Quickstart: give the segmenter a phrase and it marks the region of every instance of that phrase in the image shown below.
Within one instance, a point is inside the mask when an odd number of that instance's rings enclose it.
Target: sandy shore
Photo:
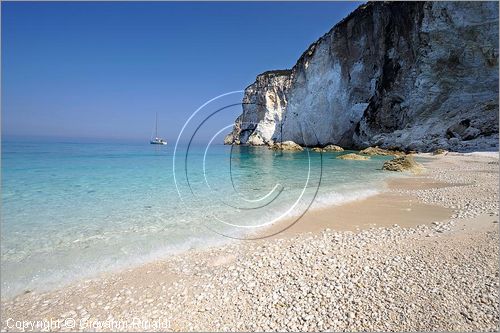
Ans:
[[[316,233],[328,229],[339,231],[357,231],[374,227],[390,227],[396,224],[401,227],[412,227],[422,224],[427,224],[449,218],[452,214],[452,209],[445,207],[421,202],[412,195],[402,195],[397,190],[424,189],[455,186],[455,184],[442,183],[429,178],[397,178],[388,180],[388,191],[360,200],[349,202],[339,206],[333,206],[326,208],[307,211],[304,216],[289,228],[273,237],[281,238],[308,232]],[[293,223],[295,219],[282,221],[261,234],[269,235],[281,230]]]
[[[273,331],[410,330],[497,331],[499,327],[499,268],[498,197],[499,175],[498,154],[449,154],[437,156],[422,155],[428,172],[421,176],[390,181],[388,192],[367,199],[318,211],[308,212],[300,222],[280,236],[252,242],[243,242],[202,251],[192,251],[119,273],[108,274],[47,293],[28,293],[1,303],[2,330],[19,331],[19,321],[36,321],[54,330],[128,330],[185,331],[194,330]]]

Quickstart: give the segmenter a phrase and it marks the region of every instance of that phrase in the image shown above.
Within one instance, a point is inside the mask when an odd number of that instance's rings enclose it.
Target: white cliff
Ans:
[[[234,130],[226,137],[225,144],[269,145],[276,141],[293,141],[305,146],[336,144],[357,149],[373,145],[426,151],[441,148],[460,151],[498,149],[498,2],[375,2],[361,6],[308,48],[291,70],[265,72],[258,76],[255,83],[246,88],[242,115],[236,120]]]
[[[253,145],[272,145],[274,141],[281,141],[280,130],[275,127],[282,123],[282,118],[287,105],[286,95],[286,91],[289,86],[291,71],[287,70],[279,71],[271,71],[258,75],[256,81],[251,85],[245,89],[245,94],[243,100],[243,113],[237,119],[232,133],[226,137],[225,143],[247,143]]]

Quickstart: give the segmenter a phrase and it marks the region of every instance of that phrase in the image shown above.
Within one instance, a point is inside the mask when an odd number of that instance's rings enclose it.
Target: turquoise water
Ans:
[[[378,157],[366,162],[338,160],[335,153],[321,154],[311,152],[291,153],[274,152],[265,148],[212,145],[207,151],[205,146],[179,146],[174,155],[174,145],[160,146],[146,144],[99,143],[12,142],[2,142],[2,226],[1,241],[2,263],[1,267],[3,296],[10,296],[28,290],[43,290],[104,271],[127,267],[183,250],[223,243],[235,238],[249,238],[266,235],[265,226],[288,217],[299,217],[306,209],[314,209],[372,195],[383,188],[383,179],[388,176],[380,170],[384,158]]]

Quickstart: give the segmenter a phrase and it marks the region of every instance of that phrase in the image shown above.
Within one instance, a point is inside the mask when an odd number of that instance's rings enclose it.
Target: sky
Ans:
[[[208,100],[226,92],[242,90],[254,81],[257,74],[268,70],[291,68],[306,48],[357,7],[360,2],[250,2],[246,3],[146,2],[1,2],[2,97],[2,137],[44,137],[149,140],[155,123],[155,113],[159,115],[159,133],[170,141],[175,140],[180,130],[193,112]],[[237,105],[220,117],[223,124],[228,125],[242,110]],[[212,124],[207,133],[212,132],[223,125]],[[229,102],[240,101],[241,95],[235,94]]]

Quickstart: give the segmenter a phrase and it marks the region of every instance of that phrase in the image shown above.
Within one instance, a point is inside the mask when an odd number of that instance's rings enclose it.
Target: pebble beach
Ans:
[[[498,209],[499,165],[498,153],[470,154],[447,153],[442,155],[418,154],[426,172],[388,187],[389,195],[439,209],[449,209],[449,217],[414,225],[409,225],[388,215],[388,223],[352,230],[340,230],[333,225],[256,241],[237,242],[220,247],[190,251],[132,269],[111,273],[42,293],[29,292],[1,302],[2,331],[144,331],[432,331],[499,331],[499,222]],[[335,220],[335,208],[327,212]],[[367,205],[361,200],[351,205]],[[361,220],[370,218],[361,214],[357,218]]]

